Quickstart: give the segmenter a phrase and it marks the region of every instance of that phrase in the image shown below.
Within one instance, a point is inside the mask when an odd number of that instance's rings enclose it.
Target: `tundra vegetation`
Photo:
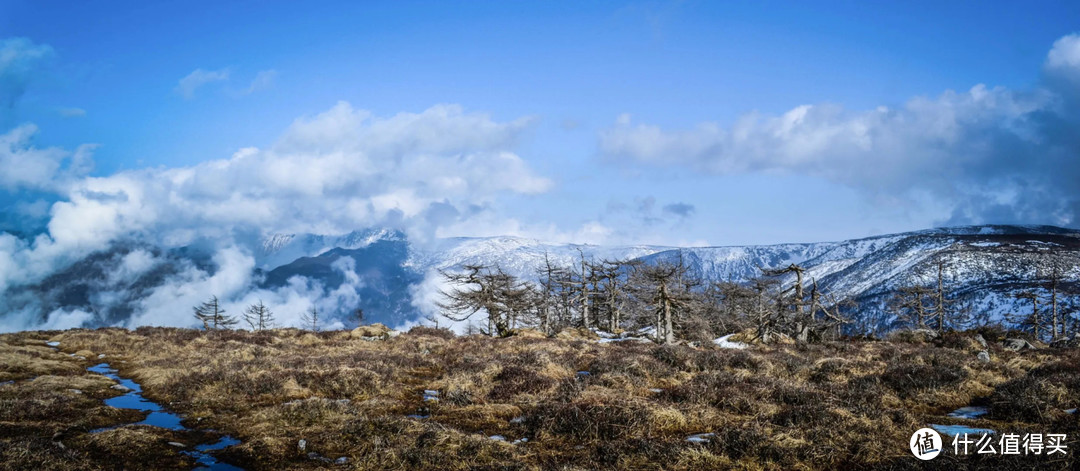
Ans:
[[[888,340],[759,343],[740,349],[645,342],[600,342],[590,330],[566,329],[551,338],[531,328],[500,339],[481,335],[456,336],[446,330],[420,326],[393,338],[377,326],[364,326],[354,331],[262,330],[258,331],[155,328],[22,332],[0,338],[0,469],[190,469],[196,463],[182,451],[225,432],[242,442],[215,453],[220,460],[249,469],[921,469],[925,468],[1076,469],[1078,416],[1067,411],[1080,405],[1080,352],[1073,348],[1004,349],[1002,331],[983,329],[984,348],[971,333],[948,332],[929,341],[919,335],[900,335]],[[907,451],[910,434],[929,423],[961,424],[1013,433],[1068,433],[1069,454],[1052,456],[944,455],[924,464]],[[139,421],[142,413],[105,406],[101,400],[119,394],[109,380],[84,368],[105,361],[142,385],[144,396],[184,416],[186,426],[205,432],[177,432],[144,425],[127,425],[92,433],[96,429]],[[989,414],[972,420],[946,417],[947,412],[972,404],[987,406]],[[985,347],[991,361],[976,358]],[[711,434],[698,441],[686,440],[696,434]],[[58,352],[45,344],[59,341]]]

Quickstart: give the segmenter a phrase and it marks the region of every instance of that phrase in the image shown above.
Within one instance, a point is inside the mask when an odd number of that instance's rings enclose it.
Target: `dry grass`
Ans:
[[[906,451],[910,433],[928,423],[942,423],[944,413],[978,400],[992,408],[987,419],[958,422],[1013,432],[1068,433],[1073,441],[1078,433],[1077,417],[1061,410],[1080,406],[1080,355],[1074,350],[1041,350],[1014,354],[992,347],[992,363],[978,362],[969,339],[957,334],[934,344],[903,340],[838,342],[819,345],[757,345],[746,351],[627,343],[599,344],[577,331],[551,339],[529,334],[506,338],[458,337],[427,327],[387,340],[367,340],[342,332],[311,333],[287,328],[270,332],[208,332],[163,328],[139,328],[0,335],[0,377],[20,380],[0,388],[0,467],[15,469],[184,468],[192,464],[166,442],[197,439],[150,427],[125,427],[99,434],[86,434],[90,428],[138,420],[131,413],[102,406],[101,399],[114,395],[109,381],[83,371],[102,354],[122,375],[140,382],[146,396],[184,415],[189,428],[219,430],[244,442],[218,454],[229,462],[252,469],[780,469],[905,469],[925,466]],[[1070,453],[1064,461],[943,457],[929,464],[957,469],[990,465],[1000,468],[1071,468],[1075,463]],[[690,443],[685,438],[697,433],[716,433],[708,443]],[[45,340],[60,340],[62,354],[43,346]],[[425,401],[423,390],[438,390],[438,401]],[[329,464],[318,457],[348,459],[345,465]],[[50,437],[62,431],[62,449]],[[153,466],[135,464],[153,456]],[[79,352],[87,361],[66,355]]]

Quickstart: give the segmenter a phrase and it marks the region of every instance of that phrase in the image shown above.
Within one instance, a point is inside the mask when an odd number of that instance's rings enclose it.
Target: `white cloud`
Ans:
[[[74,153],[57,148],[37,148],[32,145],[32,141],[38,130],[36,126],[28,124],[20,126],[0,135],[0,176],[0,189],[11,191],[23,189],[54,191],[71,179],[82,176],[89,172],[92,165],[90,155],[94,146],[88,145],[80,146]]]
[[[28,84],[43,62],[55,53],[49,45],[37,44],[26,38],[7,38],[0,41],[0,107],[12,108],[25,91]]]
[[[5,135],[0,153],[6,167],[24,170],[0,176],[0,185],[18,186],[51,184],[62,197],[50,207],[47,232],[30,241],[0,235],[0,264],[18,268],[0,271],[0,289],[15,283],[31,282],[118,239],[130,238],[173,247],[208,239],[221,248],[232,245],[238,234],[312,233],[333,234],[369,227],[393,227],[405,230],[416,243],[432,238],[441,227],[466,223],[479,214],[471,208],[489,207],[502,195],[546,192],[552,182],[535,174],[513,149],[532,121],[528,118],[500,123],[481,113],[468,113],[455,105],[439,105],[419,113],[401,113],[387,118],[377,117],[342,102],[321,114],[296,120],[275,144],[265,149],[245,148],[228,158],[186,167],[130,170],[103,177],[67,177],[59,162],[76,157],[56,149],[35,149],[25,142],[34,129],[27,128]],[[157,300],[190,301],[188,291],[159,294]],[[201,278],[191,273],[189,286]]]
[[[247,89],[243,92],[246,94],[254,93],[255,92],[265,90],[273,86],[273,83],[277,75],[277,71],[271,69],[269,70],[263,70],[258,72]]]
[[[199,68],[180,79],[176,88],[177,92],[187,99],[193,99],[197,89],[209,83],[228,80],[230,76],[230,69],[213,70],[209,71]]]
[[[1065,79],[1070,82],[1075,86],[1080,86],[1080,34],[1071,34],[1058,39],[1054,44],[1046,59],[1044,66],[1044,71],[1052,77]]]
[[[86,116],[86,112],[84,109],[72,107],[67,108],[61,108],[57,110],[58,114],[63,117],[67,118],[71,118],[82,117]]]
[[[1068,98],[1077,85],[1062,85],[1060,77],[1080,77],[1080,36],[1066,36],[1057,42],[1046,58],[1046,82],[1027,91],[977,85],[965,92],[947,91],[934,98],[917,97],[896,108],[882,106],[868,110],[850,110],[834,104],[802,105],[775,117],[751,112],[729,127],[706,121],[686,130],[670,130],[647,124],[635,124],[628,115],[620,115],[614,125],[600,133],[600,149],[608,160],[648,165],[679,166],[717,175],[760,173],[808,175],[856,189],[877,201],[904,201],[913,205],[928,199],[954,209],[951,223],[990,222],[1032,222],[1068,225],[1080,222],[1080,145],[1073,137],[1080,121],[1080,105]]]

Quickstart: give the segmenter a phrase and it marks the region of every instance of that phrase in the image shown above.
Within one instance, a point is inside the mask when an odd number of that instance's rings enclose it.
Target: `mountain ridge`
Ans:
[[[634,260],[650,263],[681,258],[692,272],[707,281],[745,281],[770,268],[799,264],[806,268],[806,282],[815,281],[835,298],[855,301],[860,306],[852,313],[863,330],[886,330],[896,326],[885,304],[900,287],[933,282],[938,262],[944,263],[946,284],[957,302],[991,320],[1022,308],[1011,295],[1019,290],[1040,291],[1039,272],[1051,263],[1066,263],[1069,288],[1080,273],[1080,231],[1056,226],[978,225],[926,229],[840,241],[736,246],[679,247],[644,245],[551,244],[537,239],[509,236],[444,238],[416,245],[401,231],[382,228],[363,229],[340,235],[300,234],[268,234],[239,250],[249,252],[254,262],[248,284],[223,295],[240,309],[253,292],[263,297],[302,285],[306,291],[289,295],[322,298],[331,315],[343,318],[358,308],[366,310],[369,320],[396,325],[409,324],[431,313],[440,287],[438,271],[473,263],[496,264],[509,273],[529,279],[546,257],[558,265],[571,265],[585,259]],[[184,283],[182,301],[190,301],[199,286],[219,275],[225,267],[206,246],[163,248],[129,240],[79,260],[39,282],[8,290],[0,300],[10,310],[20,310],[44,319],[57,310],[80,310],[95,315],[90,325],[124,325],[137,315],[156,291]],[[157,321],[174,325],[191,325],[183,305],[178,307],[176,317]],[[128,279],[115,275],[130,272]]]

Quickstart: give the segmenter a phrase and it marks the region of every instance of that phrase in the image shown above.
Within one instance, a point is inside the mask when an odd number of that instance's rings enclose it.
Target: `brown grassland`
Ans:
[[[600,344],[582,334],[546,338],[530,331],[506,339],[455,335],[424,327],[387,340],[368,340],[348,331],[313,333],[289,328],[260,332],[149,328],[111,329],[0,334],[0,384],[0,408],[0,469],[191,469],[197,463],[168,442],[205,443],[224,432],[243,442],[215,453],[220,460],[249,469],[397,469],[420,470],[508,469],[969,469],[1077,469],[1078,415],[1064,412],[1080,404],[1080,353],[1074,348],[1005,352],[991,339],[989,364],[977,361],[974,334],[951,333],[934,342],[857,340],[810,345],[756,345],[744,350],[628,342]],[[1012,433],[1068,433],[1068,454],[1049,456],[954,456],[950,450],[929,463],[916,460],[907,449],[909,436],[927,423],[968,425]],[[104,361],[143,386],[144,396],[183,416],[190,431],[175,432],[148,426],[126,426],[91,434],[91,429],[140,421],[144,413],[104,406],[103,399],[120,394],[108,379],[84,369]],[[972,403],[990,408],[980,419],[949,419],[947,412]],[[715,433],[706,443],[693,443],[688,435]],[[439,401],[424,401],[423,390],[439,390]],[[60,341],[59,352],[45,345],[45,341]]]

